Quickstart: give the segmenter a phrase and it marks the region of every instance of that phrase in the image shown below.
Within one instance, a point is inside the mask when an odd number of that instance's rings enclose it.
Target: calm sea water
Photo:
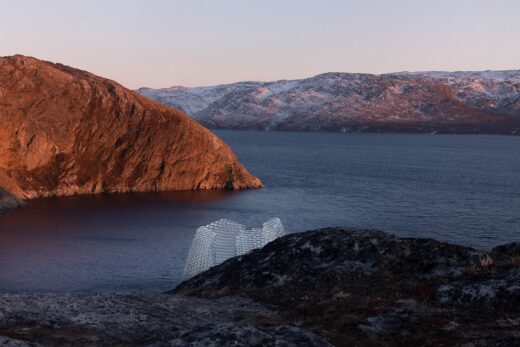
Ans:
[[[290,233],[328,226],[339,226],[381,229],[401,236],[426,237],[483,248],[489,248],[501,243],[520,241],[520,137],[481,136],[370,134],[331,134],[217,131],[218,135],[227,142],[247,168],[264,181],[265,189],[232,193],[217,191],[114,195],[45,199],[30,202],[27,207],[0,216],[0,292],[19,291],[161,291],[173,288],[180,280],[184,264],[196,227],[221,218],[228,218],[253,226],[272,216],[279,216]]]

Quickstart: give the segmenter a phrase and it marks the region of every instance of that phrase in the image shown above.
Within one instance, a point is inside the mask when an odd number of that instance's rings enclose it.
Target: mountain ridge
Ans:
[[[332,131],[353,132],[422,132],[463,133],[520,134],[520,70],[453,71],[400,72],[377,75],[358,73],[324,73],[306,79],[259,82],[250,81],[204,87],[185,87],[177,86],[159,89],[141,88],[136,91],[157,101],[185,111],[201,123],[212,128],[260,130]]]

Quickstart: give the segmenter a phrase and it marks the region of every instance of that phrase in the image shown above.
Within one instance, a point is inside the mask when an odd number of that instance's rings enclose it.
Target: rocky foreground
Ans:
[[[114,82],[71,67],[19,55],[8,57],[0,57],[0,186],[18,199],[32,199],[38,197],[137,191],[158,191],[175,190],[260,188],[261,182],[243,167],[225,143],[199,124],[183,113],[152,101]]]
[[[73,294],[69,295],[15,294],[7,295],[0,295],[0,336],[0,346],[133,346],[247,346],[251,345],[262,346],[280,345],[289,346],[327,346],[325,341],[302,328],[291,325],[263,326],[262,321],[278,314],[274,311],[244,298],[230,297],[213,300],[207,300],[162,294]]]
[[[520,346],[520,244],[515,243],[497,247],[490,251],[483,251],[428,239],[400,238],[379,231],[330,228],[285,236],[243,256],[233,258],[181,284],[168,294],[77,294],[65,295],[9,294],[0,295],[0,342],[10,346],[25,346],[35,343],[46,345],[112,345],[193,346],[268,345],[291,346],[448,346]]]

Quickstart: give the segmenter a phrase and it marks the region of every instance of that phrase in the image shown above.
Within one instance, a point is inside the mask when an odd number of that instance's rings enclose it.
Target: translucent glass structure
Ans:
[[[190,278],[201,272],[205,271],[211,267],[219,264],[232,257],[244,254],[256,248],[260,248],[279,237],[285,235],[285,231],[279,218],[272,218],[263,223],[263,228],[257,228],[247,229],[244,225],[228,220],[222,219],[205,226],[201,226],[197,230],[190,249],[184,271],[183,278],[185,280]]]

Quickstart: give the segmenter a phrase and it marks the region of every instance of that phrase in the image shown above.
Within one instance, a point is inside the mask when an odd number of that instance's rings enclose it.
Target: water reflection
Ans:
[[[248,226],[261,226],[262,222],[273,216],[280,217],[288,233],[330,226],[340,226],[381,229],[405,237],[427,237],[484,248],[511,241],[520,241],[520,179],[520,137],[494,136],[433,136],[384,134],[324,134],[221,131],[217,134],[226,141],[248,169],[260,178],[265,185],[264,189],[239,192],[218,191],[122,194],[45,199],[30,202],[27,207],[0,216],[0,291],[35,291],[136,290],[159,291],[170,289],[181,280],[182,271],[193,236],[197,227],[225,217]]]
[[[26,207],[14,210],[0,217],[0,291],[25,291],[112,290],[143,290],[160,291],[173,287],[180,279],[180,275],[193,232],[199,224],[196,211],[204,210],[207,205],[223,203],[227,200],[238,197],[242,192],[215,191],[188,192],[138,193],[39,199],[28,202]],[[209,221],[214,217],[208,216],[203,223]]]

